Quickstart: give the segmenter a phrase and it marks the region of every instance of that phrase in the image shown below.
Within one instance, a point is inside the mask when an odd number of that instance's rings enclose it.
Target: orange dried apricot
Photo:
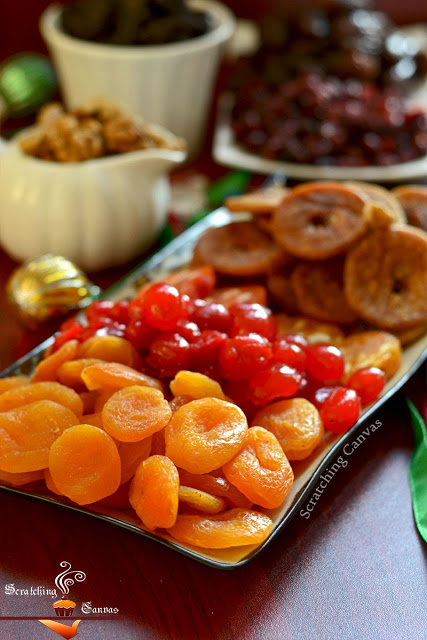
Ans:
[[[163,429],[152,435],[151,455],[165,455],[166,446],[165,443],[165,430]]]
[[[170,401],[169,400],[169,405],[173,413],[186,404],[187,404],[195,399],[187,395],[179,395],[175,397]]]
[[[82,423],[87,424],[103,429],[102,412],[95,412],[93,413],[85,414],[82,418]]]
[[[60,491],[58,489],[53,481],[49,468],[47,468],[43,470],[44,478],[46,486],[51,492],[56,494],[57,495],[62,495]]]
[[[94,358],[83,358],[66,362],[60,366],[57,372],[57,377],[58,381],[65,385],[75,388],[79,391],[83,391],[85,389],[85,385],[81,377],[81,373],[86,367],[103,362],[102,360]]]
[[[50,400],[41,400],[7,412],[0,414],[0,469],[13,473],[39,470],[48,467],[49,449],[58,436],[65,430],[77,424],[79,420],[71,410]]]
[[[102,410],[106,403],[116,391],[117,390],[110,389],[106,391],[101,393],[98,393],[94,403],[94,413],[98,413],[102,412]]]
[[[247,440],[244,446],[233,459],[224,465],[223,469],[227,479],[254,503],[266,508],[275,508],[281,505],[292,486],[294,475],[288,460],[279,442],[274,434],[261,427],[251,427],[248,431]]]
[[[172,412],[162,393],[158,390],[150,387],[136,386],[130,386],[115,392],[105,404],[102,412],[103,424],[106,431],[116,439],[125,442],[137,442],[164,428],[172,416]]]
[[[41,400],[50,400],[69,408],[76,416],[81,416],[83,412],[83,404],[79,396],[74,390],[63,385],[57,382],[40,382],[8,390],[0,395],[0,413],[7,411]]]
[[[106,389],[119,389],[129,386],[138,385],[151,387],[163,391],[163,385],[158,380],[120,363],[110,363],[92,365],[83,370],[81,376],[89,390]]]
[[[165,430],[166,455],[172,459],[176,465],[192,473],[200,474],[210,472],[222,465],[233,457],[241,447],[245,440],[247,432],[247,421],[245,415],[239,407],[228,402],[214,398],[203,398],[186,404],[175,412]]]
[[[32,382],[49,381],[54,381],[57,377],[57,371],[63,363],[74,359],[78,353],[79,343],[77,340],[71,340],[64,343],[60,348],[43,359],[36,367],[35,372],[31,378]]]
[[[131,343],[125,339],[117,336],[93,336],[81,344],[79,350],[79,357],[83,359],[97,359],[109,362],[114,362],[123,364],[132,368],[135,360],[135,349]]]
[[[49,470],[54,484],[61,493],[79,505],[89,504],[102,499],[114,493],[120,485],[121,465],[117,448],[113,440],[106,432],[91,425],[79,424],[68,429],[61,434],[53,444],[49,453]]]
[[[29,380],[27,378],[19,376],[9,376],[11,377],[1,378],[0,381],[0,394],[11,389],[21,387],[29,384]]]
[[[173,462],[165,456],[154,455],[149,457],[140,464],[136,471],[130,486],[129,499],[132,506],[143,523],[149,529],[172,527],[177,519],[179,478],[178,472]]]
[[[236,508],[220,514],[211,516],[188,515],[184,514],[178,515],[175,525],[168,529],[168,533],[175,539],[181,542],[203,548],[218,549],[244,545],[261,544],[270,534],[273,528],[273,521],[263,513],[246,509]]]
[[[211,474],[192,474],[179,468],[180,481],[181,485],[192,487],[200,490],[212,495],[224,498],[232,506],[237,507],[250,508],[253,503],[224,477],[215,475],[217,471]]]
[[[4,471],[0,471],[0,482],[9,485],[17,487],[23,486],[43,479],[44,477],[43,470],[37,470],[35,471],[12,473]]]
[[[121,442],[117,441],[116,443],[121,461],[121,485],[131,479],[139,465],[142,461],[149,457],[151,451],[152,441],[152,437],[150,436],[138,442]]]
[[[345,338],[340,348],[345,358],[345,380],[359,369],[370,367],[377,367],[383,371],[389,380],[400,368],[402,353],[400,343],[397,337],[387,332],[374,330],[364,332],[356,333]]]
[[[218,382],[201,373],[183,370],[180,370],[170,384],[170,388],[174,396],[189,396],[193,399],[199,399],[209,397],[225,400],[224,394]]]
[[[83,405],[83,414],[92,413],[95,411],[95,402],[99,395],[97,391],[86,391],[79,393],[79,396],[82,401]]]
[[[180,486],[178,492],[180,509],[183,506],[208,514],[216,514],[225,510],[226,506],[226,502],[221,498],[209,494],[201,490],[185,486]]]
[[[301,460],[309,456],[320,443],[324,433],[323,425],[317,408],[305,398],[293,398],[272,403],[256,414],[252,421],[252,426],[260,426],[274,434],[278,440],[285,454],[289,460]]]

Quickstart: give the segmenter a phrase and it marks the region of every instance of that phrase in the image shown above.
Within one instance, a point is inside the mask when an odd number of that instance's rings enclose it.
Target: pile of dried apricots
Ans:
[[[85,322],[75,318],[64,323],[51,348],[30,378],[14,377],[0,380],[0,482],[17,486],[43,480],[49,490],[78,504],[134,509],[145,529],[165,531],[175,540],[198,547],[219,548],[262,543],[273,529],[273,520],[263,511],[280,507],[293,484],[292,462],[306,459],[321,443],[326,430],[338,435],[352,427],[360,415],[361,407],[375,400],[400,366],[401,346],[395,334],[371,328],[346,335],[338,325],[307,317],[275,314],[269,306],[265,280],[247,278],[257,276],[267,278],[272,261],[283,260],[283,253],[268,238],[265,245],[254,240],[260,231],[256,223],[245,223],[244,231],[231,243],[227,229],[221,245],[207,233],[194,252],[205,264],[174,272],[161,281],[143,285],[131,301],[97,301],[87,310]],[[225,265],[227,276],[247,277],[243,285],[222,279]],[[233,263],[230,246],[237,247]]]

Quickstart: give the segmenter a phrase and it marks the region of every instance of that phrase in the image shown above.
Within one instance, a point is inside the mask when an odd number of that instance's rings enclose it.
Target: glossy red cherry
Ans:
[[[285,340],[290,343],[295,344],[304,350],[308,348],[310,345],[309,341],[302,335],[300,334],[293,334],[287,333],[289,334],[282,334],[277,338]]]
[[[295,395],[300,388],[301,380],[301,375],[296,369],[280,364],[275,364],[270,368],[256,374],[252,378],[250,384],[250,388],[253,395],[253,401],[257,404],[265,405],[277,399],[291,397]]]
[[[251,334],[248,336],[236,336],[227,340],[220,350],[219,360],[224,377],[231,380],[236,380],[247,379],[251,377],[257,372],[265,368],[273,356],[268,340],[256,334]]]
[[[306,367],[309,374],[316,379],[322,382],[333,382],[341,379],[344,373],[345,361],[341,352],[337,347],[330,345],[319,344],[310,346],[307,350],[307,356]]]
[[[150,346],[148,355],[146,359],[147,364],[162,377],[173,377],[179,370],[188,368],[190,360],[190,345],[183,337],[176,333],[166,333],[160,335],[154,339]]]
[[[146,290],[143,296],[141,305],[146,322],[152,327],[163,331],[167,331],[175,328],[178,321],[186,318],[188,314],[185,303],[183,302],[177,289],[169,284],[160,282],[152,285]]]
[[[383,371],[375,367],[371,367],[357,370],[349,379],[347,383],[348,387],[356,391],[361,399],[362,405],[366,405],[376,400],[384,388],[386,381],[386,377]]]
[[[190,343],[194,342],[200,337],[201,333],[199,327],[195,323],[188,320],[178,320],[176,327],[176,332],[183,337]]]
[[[302,372],[305,370],[306,362],[306,353],[304,348],[292,342],[289,342],[285,337],[279,337],[273,344],[273,357],[275,361],[296,369],[297,371]]]
[[[224,343],[227,341],[228,337],[225,333],[213,330],[203,330],[200,335],[191,345],[191,362],[197,367],[203,364],[216,365],[218,360],[220,351]]]
[[[277,323],[270,309],[259,304],[242,303],[233,305],[230,309],[232,319],[231,336],[242,335],[247,335],[251,333],[255,333],[264,337],[273,342],[277,332]]]
[[[194,309],[191,315],[191,320],[197,324],[202,330],[214,330],[227,333],[229,331],[232,319],[229,310],[223,305],[219,303],[207,303],[204,301],[196,300],[193,301]]]
[[[132,319],[126,328],[125,335],[128,340],[137,348],[141,350],[146,350],[157,335],[158,331],[148,325],[144,318],[142,317],[139,319]]]
[[[340,434],[350,429],[357,421],[360,415],[361,409],[361,402],[357,393],[352,389],[348,389],[340,387],[333,390],[324,401],[320,409],[320,415],[325,429],[335,434]]]

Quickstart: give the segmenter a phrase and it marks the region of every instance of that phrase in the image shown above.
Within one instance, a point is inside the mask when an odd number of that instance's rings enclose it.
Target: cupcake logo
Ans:
[[[69,589],[76,581],[81,582],[85,581],[87,576],[83,571],[77,570],[72,570],[72,564],[66,561],[62,561],[60,564],[60,567],[66,569],[55,577],[55,584],[58,590],[66,597],[69,593]]]
[[[66,597],[69,594],[70,588],[76,582],[82,582],[86,579],[86,575],[83,571],[77,570],[72,570],[72,564],[66,561],[62,561],[59,566],[64,569],[55,579],[55,584],[58,590],[63,596],[63,598],[53,603],[53,607],[57,617],[71,617],[77,604]],[[77,630],[80,620],[74,621],[71,627],[54,621],[46,620],[38,620],[43,624],[62,637],[69,640],[77,635]]]

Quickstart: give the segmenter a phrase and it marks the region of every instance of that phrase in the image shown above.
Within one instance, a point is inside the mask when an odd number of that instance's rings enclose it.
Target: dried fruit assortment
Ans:
[[[268,236],[268,259],[263,238],[260,261],[251,231],[241,238],[249,238],[248,260],[239,259],[233,277],[240,275],[245,283],[241,287],[210,265],[199,265],[174,273],[161,281],[143,285],[130,301],[92,303],[85,320],[73,319],[66,321],[29,381],[19,376],[0,383],[0,480],[15,487],[43,481],[49,491],[78,504],[134,510],[143,527],[195,547],[215,549],[259,544],[269,536],[275,523],[267,510],[280,508],[291,490],[299,461],[306,459],[324,443],[325,433],[340,434],[357,422],[362,406],[375,401],[400,364],[401,350],[398,338],[388,332],[370,329],[346,336],[337,323],[281,314],[266,306],[267,292],[260,278],[266,278],[274,262],[291,264],[297,257],[283,258],[280,227],[273,225],[275,238]],[[363,218],[367,198],[354,188],[332,186],[325,202],[338,198],[338,217],[354,216]],[[342,258],[299,261],[298,265],[314,265],[314,289],[328,283],[328,269],[343,275]],[[413,234],[410,228],[392,224],[373,228],[365,221],[353,240],[356,248],[381,231]],[[196,252],[197,259],[218,259],[213,237]],[[230,229],[222,236],[225,260],[231,260],[231,244],[237,241]],[[405,317],[418,324],[421,317],[409,314],[412,302],[398,296],[395,305],[408,307]],[[319,291],[306,292],[315,310],[324,308]],[[304,210],[311,185],[294,193]],[[257,263],[257,281],[248,280],[248,261]],[[333,276],[330,297],[345,295]],[[281,218],[286,215],[285,202],[292,202],[292,190],[279,206]],[[353,195],[350,214],[347,210],[347,190]],[[328,216],[320,198],[319,219]],[[296,277],[296,286],[304,287],[305,275]],[[416,230],[417,242],[426,242],[422,231]],[[313,202],[324,192],[315,185]],[[350,244],[346,235],[342,241],[345,252]]]
[[[115,104],[105,100],[94,100],[78,108],[66,112],[59,103],[52,103],[44,106],[39,112],[35,129],[19,142],[24,154],[44,160],[58,162],[79,162],[149,148],[184,149],[186,144],[181,140],[168,137],[151,126],[128,114]]]

